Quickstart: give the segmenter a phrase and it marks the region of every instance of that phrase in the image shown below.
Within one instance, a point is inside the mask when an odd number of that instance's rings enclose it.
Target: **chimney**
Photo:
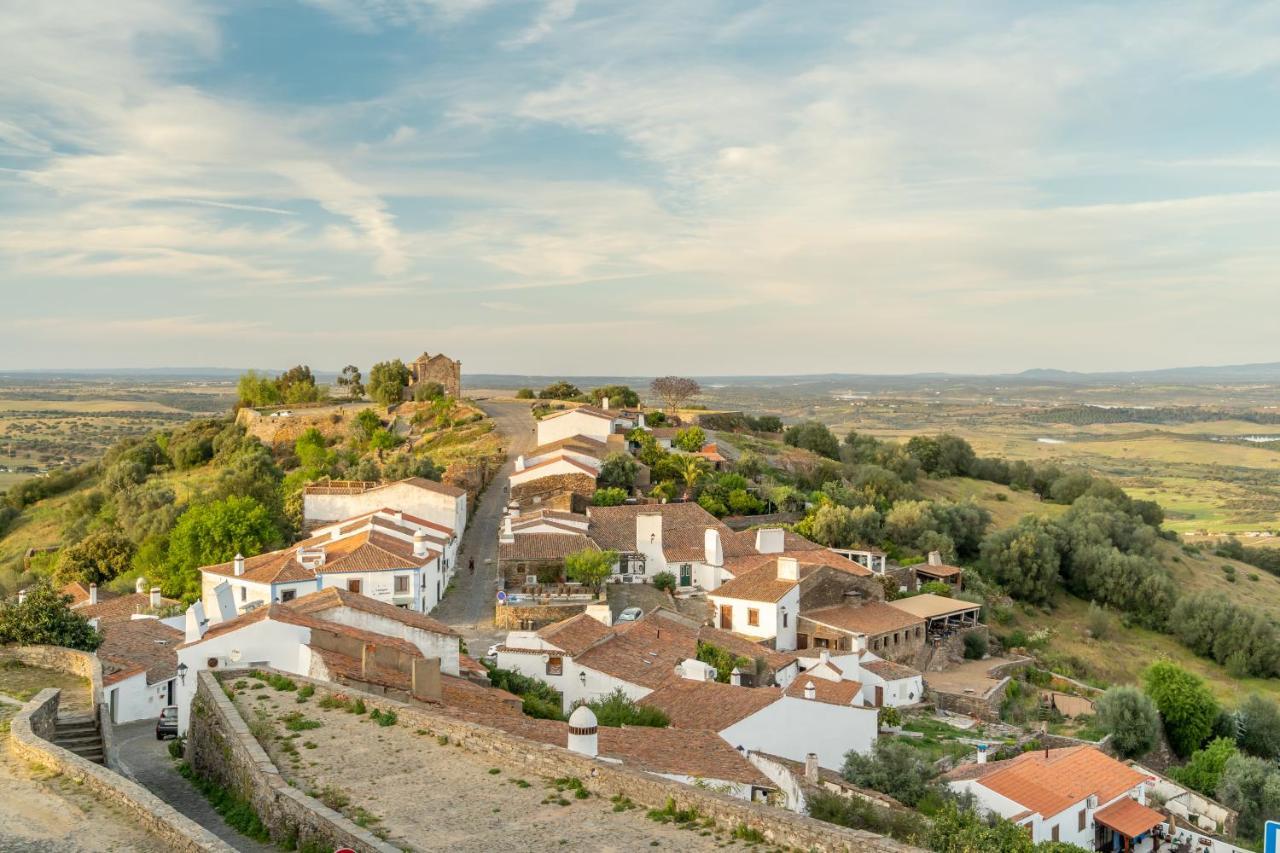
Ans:
[[[601,400],[601,408],[606,411],[608,411],[610,407],[610,398],[607,396],[603,396]]]
[[[785,550],[784,545],[784,531],[780,528],[761,528],[756,530],[755,547],[759,554],[770,554],[781,553]]]
[[[713,528],[706,528],[704,532],[704,563],[709,566],[719,567],[723,565],[723,550],[721,537],[719,531]]]
[[[20,605],[24,603],[27,595],[27,591],[24,587],[23,589],[18,590],[18,604]]]
[[[812,681],[808,681],[805,686],[803,692],[804,698],[807,700],[814,700],[816,697],[816,687]]]
[[[789,557],[778,557],[777,562],[777,578],[781,580],[799,581],[799,566],[797,558]]]
[[[420,529],[413,534],[413,553],[416,558],[425,558],[428,552],[427,541],[427,537],[424,531]]]
[[[520,472],[524,470],[526,466],[525,456],[521,454],[517,456],[515,463],[515,471]]]
[[[596,757],[598,753],[598,726],[597,719],[591,709],[581,704],[570,716],[568,724],[568,731],[567,748],[571,751],[591,757]]]
[[[804,764],[804,774],[806,781],[812,784],[817,784],[819,781],[819,772],[818,757],[816,753],[811,752],[806,754]]]
[[[149,605],[152,610],[156,610],[160,608],[162,604],[161,587],[151,587],[149,594]]]
[[[820,650],[819,659],[822,664],[829,663],[830,657],[829,650],[825,649]]]
[[[983,764],[987,763],[987,750],[988,748],[986,744],[979,744],[977,748],[977,764]]]
[[[235,576],[239,577],[244,574],[245,564],[245,560],[242,554],[238,553],[234,556],[233,567],[233,572]]]
[[[91,583],[89,587],[89,594],[88,605],[96,605],[98,602],[98,589],[96,583]]]
[[[202,637],[207,625],[202,602],[196,602],[187,608],[185,615],[185,642],[193,642],[198,640]]]
[[[145,578],[141,576],[136,579],[135,584],[135,593],[143,593],[146,589],[146,585]]]
[[[929,551],[928,558],[928,565],[933,566],[943,565],[941,552],[937,550]]]
[[[742,670],[736,666],[731,670],[730,677],[730,682],[732,686],[742,686]]]
[[[512,526],[512,518],[509,514],[504,516],[502,528],[498,541],[509,543],[514,541],[514,534]]]
[[[402,510],[398,509],[394,513],[394,520],[398,523],[402,523],[404,519],[404,514]]]
[[[642,410],[638,416],[638,420],[637,424],[639,428],[643,429],[647,429],[645,414]]]
[[[336,526],[330,531],[330,541],[338,541],[341,537],[341,528]]]
[[[663,554],[662,523],[662,515],[658,513],[642,513],[636,516],[636,551],[648,555]]]

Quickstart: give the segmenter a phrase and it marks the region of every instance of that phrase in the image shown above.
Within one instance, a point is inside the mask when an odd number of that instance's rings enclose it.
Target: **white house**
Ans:
[[[303,490],[303,506],[304,524],[309,527],[361,516],[391,507],[446,528],[458,535],[465,530],[467,521],[467,494],[463,489],[418,477],[387,483],[356,481],[325,481],[307,484]]]
[[[1145,775],[1089,746],[1028,752],[1006,761],[985,762],[985,753],[979,753],[979,762],[958,767],[945,775],[952,790],[974,794],[980,812],[996,814],[1026,828],[1033,842],[1060,841],[1091,849],[1122,849],[1145,853],[1154,849],[1150,831],[1166,821],[1163,815],[1145,806]]]
[[[629,419],[621,418],[617,412],[612,413],[592,406],[581,406],[576,408],[548,414],[538,421],[536,428],[537,445],[544,445],[577,436],[582,436],[604,442],[616,429],[629,429]]]
[[[106,622],[100,626],[103,638],[96,653],[104,667],[103,690],[113,723],[121,724],[144,719],[158,719],[162,708],[175,703],[178,659],[176,649],[183,639],[183,632],[154,617],[144,617]]]
[[[800,607],[800,563],[795,557],[778,556],[773,571],[757,570],[725,583],[707,595],[713,609],[715,626],[720,629],[766,640],[774,640],[775,648],[782,650],[796,649],[796,622]]]
[[[597,459],[582,458],[570,453],[560,451],[543,455],[537,462],[528,462],[524,456],[518,456],[515,462],[514,470],[510,476],[510,485],[514,487],[548,477],[580,474],[584,474],[594,478],[598,477],[603,463]]]

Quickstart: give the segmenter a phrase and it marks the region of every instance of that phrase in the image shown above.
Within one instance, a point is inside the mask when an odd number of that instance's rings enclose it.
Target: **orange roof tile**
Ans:
[[[862,686],[860,682],[847,680],[833,681],[818,677],[807,677],[802,674],[791,681],[785,692],[788,697],[804,699],[807,686],[812,684],[815,692],[814,701],[843,706],[850,706],[854,704],[854,699],[860,694]]]
[[[906,629],[923,624],[923,619],[881,602],[869,602],[859,605],[845,604],[802,612],[800,617],[825,626],[857,634],[872,636],[891,631]]]
[[[322,618],[324,613],[339,607],[345,607],[397,622],[409,627],[447,636],[459,636],[455,630],[430,616],[405,608],[400,607],[336,587],[331,587],[306,595],[284,605],[295,612],[318,615]]]
[[[1095,813],[1095,821],[1103,824],[1131,839],[1148,832],[1156,826],[1166,822],[1165,816],[1131,798],[1125,797],[1109,805]]]
[[[1067,748],[1028,752],[1009,761],[991,765],[992,769],[977,778],[980,784],[1047,818],[1057,814],[1092,795],[1096,795],[1100,802],[1108,802],[1140,784],[1147,777],[1092,747],[1081,746]],[[963,766],[952,772],[963,772],[967,766]]]
[[[132,593],[128,595],[115,595],[103,598],[100,590],[99,603],[95,605],[84,603],[75,608],[77,614],[87,619],[98,619],[101,626],[111,622],[130,621],[135,614],[152,613],[149,593]],[[161,609],[181,604],[178,601],[161,597],[160,602]]]
[[[678,677],[640,700],[639,704],[656,708],[666,714],[672,726],[684,729],[698,729],[720,732],[780,700],[782,693],[778,688],[755,688],[730,685],[714,681],[700,681]]]
[[[591,616],[583,613],[565,620],[545,626],[536,632],[539,637],[561,649],[571,657],[576,657],[598,642],[612,635],[610,628]]]

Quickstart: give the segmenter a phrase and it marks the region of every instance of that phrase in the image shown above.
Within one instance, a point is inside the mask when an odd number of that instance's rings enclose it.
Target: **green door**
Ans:
[[[680,586],[687,587],[692,586],[692,567],[690,563],[681,564],[680,573]]]

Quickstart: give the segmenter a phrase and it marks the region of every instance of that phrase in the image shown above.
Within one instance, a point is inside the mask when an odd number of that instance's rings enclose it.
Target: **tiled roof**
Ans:
[[[131,620],[132,616],[152,612],[149,593],[144,592],[103,598],[100,593],[98,605],[91,605],[86,603],[76,608],[76,613],[87,619],[98,619],[100,625],[114,622]],[[161,609],[181,604],[178,601],[161,597],[160,602]]]
[[[1157,825],[1166,822],[1166,818],[1159,812],[1145,806],[1131,798],[1125,797],[1096,812],[1094,816],[1095,820],[1117,831],[1131,839],[1148,832]]]
[[[499,560],[527,560],[562,559],[570,554],[585,550],[600,550],[595,542],[582,533],[543,533],[531,532],[516,534],[513,542],[499,542]]]
[[[612,635],[610,628],[591,616],[583,613],[562,621],[545,626],[536,632],[539,637],[561,649],[571,657],[576,657],[598,642]]]
[[[963,571],[961,568],[944,564],[933,564],[924,563],[913,566],[918,574],[924,574],[935,577],[950,577],[961,575]]]
[[[804,699],[807,686],[813,684],[815,695],[813,701],[842,706],[852,706],[862,687],[860,682],[847,680],[833,681],[818,677],[811,677],[801,674],[792,681],[785,691],[788,697]]]
[[[543,416],[542,420],[545,421],[573,413],[584,414],[594,417],[612,421],[615,416],[594,406],[584,405],[579,407],[551,413]]]
[[[707,594],[712,597],[767,603],[776,602],[798,586],[799,581],[780,579],[777,575],[776,558],[773,564],[764,565],[740,575]]]
[[[554,531],[558,531],[570,534],[582,534],[583,528],[549,518],[531,518],[529,519],[521,519],[513,521],[511,526],[512,532],[517,534],[526,529],[540,527],[547,527]]]
[[[858,634],[873,635],[914,627],[923,623],[921,618],[882,602],[868,602],[858,606],[845,604],[802,612],[801,617],[826,626]]]
[[[514,471],[512,476],[516,476],[541,469],[562,462],[576,468],[584,473],[592,476],[596,476],[598,472],[596,468],[590,466],[570,456],[561,453],[553,458],[542,461],[536,464],[527,466],[519,471]]]
[[[682,677],[677,677],[640,700],[639,704],[656,708],[664,712],[673,726],[684,729],[698,729],[720,732],[781,699],[782,692],[776,688],[755,688],[730,685],[714,681],[697,681]]]
[[[297,547],[293,547],[245,558],[243,580],[262,584],[281,583],[310,580],[315,578],[314,572],[298,563],[293,557]],[[235,578],[234,561],[203,567],[199,571]]]
[[[1008,761],[976,766],[990,768],[976,777],[981,785],[1048,819],[1094,794],[1104,803],[1113,800],[1143,782],[1146,776],[1089,746],[1027,752]],[[970,765],[965,765],[948,774],[949,780],[969,771]]]
[[[662,516],[662,534],[664,555],[670,561],[701,560],[705,554],[705,531],[709,528],[719,531],[725,558],[755,552],[753,547],[744,545],[735,536],[733,531],[695,502],[665,504],[627,505],[611,507],[589,507],[588,512],[590,519],[589,535],[603,548],[633,553],[636,548],[636,518],[642,514],[658,514]]]
[[[782,532],[784,553],[795,551],[818,551],[827,550],[826,547],[807,539],[791,530],[784,528],[779,528]],[[754,556],[758,553],[755,549],[755,545],[758,529],[749,529],[733,533],[734,539],[743,546],[744,553]],[[834,556],[841,559],[839,554]],[[777,556],[775,555],[760,555],[764,556]]]
[[[513,522],[519,522],[541,520],[552,520],[562,522],[570,522],[582,526],[589,524],[589,517],[585,514],[544,508],[521,513],[513,518]]]
[[[70,605],[73,609],[87,602],[90,594],[88,588],[78,581],[73,581],[68,583],[59,590],[59,593],[64,596],[70,596],[72,600]],[[109,598],[114,598],[116,594],[100,589],[98,590],[99,602]]]
[[[923,619],[935,618],[968,611],[980,608],[981,604],[932,594],[932,592],[887,602],[890,606]]]
[[[178,663],[176,651],[184,636],[183,632],[164,624],[157,619],[147,618],[112,622],[102,626],[103,640],[97,651],[97,656],[105,663],[129,673],[145,671],[148,685],[175,678]]]
[[[331,587],[298,598],[284,605],[295,612],[318,615],[322,618],[325,612],[340,607],[345,607],[397,622],[411,628],[448,636],[459,636],[456,631],[438,620],[424,614],[377,600],[367,596],[335,587]]]
[[[581,435],[575,435],[537,446],[525,455],[535,457],[555,450],[564,449],[571,449],[591,455],[599,454],[603,455],[609,451],[607,442]]]
[[[421,656],[421,652],[413,644],[398,638],[363,630],[339,623],[326,620],[320,616],[297,611],[291,605],[303,600],[299,599],[289,604],[276,603],[257,607],[233,619],[211,625],[200,639],[184,643],[178,648],[186,648],[266,620],[313,629],[325,630],[363,642],[397,649],[411,655]]]
[[[917,677],[922,675],[919,671],[900,664],[885,660],[862,663],[862,668],[873,673],[886,681],[893,681]]]
[[[873,575],[870,570],[858,563],[821,546],[809,547],[787,547],[782,553],[762,554],[754,552],[754,539],[744,539],[745,546],[752,549],[750,554],[732,557],[726,556],[725,568],[738,576],[768,564],[776,564],[777,557],[790,557],[796,559],[800,565],[803,576],[815,568],[828,567],[859,577],[869,577]]]
[[[372,531],[333,541],[325,546],[325,562],[314,570],[319,574],[372,571],[403,570],[425,566],[437,558],[438,552],[428,549],[426,557],[415,557],[413,544],[383,533]]]
[[[452,537],[454,532],[451,527],[393,508],[384,507],[349,518],[321,524],[313,527],[313,538],[331,533],[335,529],[345,532],[353,531],[372,522],[409,536],[413,535],[418,528],[425,528],[424,532],[433,536],[439,534],[440,538]]]
[[[419,477],[413,477],[390,482],[348,481],[318,481],[304,486],[304,494],[329,495],[353,495],[362,494],[400,484],[409,484],[425,490],[453,497],[460,497],[466,494],[465,490],[449,485]]]

